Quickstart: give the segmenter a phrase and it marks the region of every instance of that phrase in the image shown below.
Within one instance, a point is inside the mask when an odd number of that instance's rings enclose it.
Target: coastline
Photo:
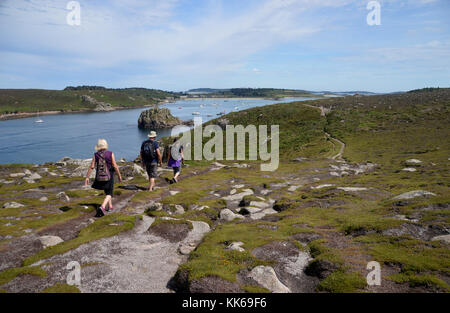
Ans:
[[[124,107],[117,107],[107,110],[100,111],[93,109],[87,109],[72,111],[43,111],[38,113],[36,112],[23,112],[15,114],[4,114],[0,115],[0,122],[3,121],[19,119],[26,118],[34,117],[40,115],[38,116],[59,115],[69,114],[90,113],[103,113],[124,110],[144,108],[150,108],[155,105],[144,105],[146,106]]]
[[[123,110],[145,108],[150,108],[156,105],[162,106],[182,100],[190,101],[195,100],[223,100],[227,99],[258,100],[275,100],[294,98],[311,98],[311,100],[315,100],[318,98],[324,98],[319,96],[304,96],[300,97],[292,96],[285,96],[276,98],[258,97],[202,97],[194,98],[178,99],[174,101],[165,102],[161,102],[153,105],[149,105],[128,107],[114,107],[108,110],[103,110],[101,111],[93,109],[84,109],[73,111],[51,111],[31,112],[22,112],[10,114],[0,114],[0,122],[4,121],[11,120],[34,117],[38,116],[38,113],[40,116],[57,115],[67,114],[88,113],[102,113]]]

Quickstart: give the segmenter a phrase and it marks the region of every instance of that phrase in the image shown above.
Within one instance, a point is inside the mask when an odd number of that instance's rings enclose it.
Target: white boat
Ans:
[[[212,117],[214,115],[210,114],[207,114],[207,117]]]
[[[201,115],[201,113],[199,112],[193,112],[192,115]]]
[[[38,110],[37,116],[37,120],[35,120],[35,123],[44,123],[44,121],[43,120],[39,118],[39,112]]]

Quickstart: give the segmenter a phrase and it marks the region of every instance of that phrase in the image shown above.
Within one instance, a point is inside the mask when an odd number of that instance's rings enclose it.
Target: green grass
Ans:
[[[396,274],[386,277],[394,282],[401,283],[408,283],[410,287],[428,287],[426,288],[436,287],[448,292],[450,291],[450,286],[446,283],[434,275],[427,274],[421,275],[417,275],[413,273],[400,273]]]
[[[358,291],[366,286],[366,281],[364,277],[360,273],[352,272],[335,271],[319,283],[318,287],[317,287],[319,291],[324,291],[334,293],[354,293]]]
[[[66,284],[58,283],[56,283],[56,284],[43,290],[42,289],[42,293],[79,293],[81,292],[77,287]]]
[[[5,271],[0,272],[0,286],[5,284],[17,277],[23,275],[32,275],[40,277],[46,277],[47,273],[39,266],[23,266],[25,267],[12,268],[4,270]]]
[[[250,285],[245,285],[240,287],[241,289],[246,291],[250,293],[270,293],[270,290],[267,289],[263,287]]]
[[[368,235],[358,239],[359,241],[367,243],[368,251],[378,262],[382,262],[386,264],[399,264],[404,272],[413,272],[417,273],[433,271],[441,271],[446,273],[450,273],[450,250],[445,245],[438,242],[424,242],[412,239],[387,236]]]

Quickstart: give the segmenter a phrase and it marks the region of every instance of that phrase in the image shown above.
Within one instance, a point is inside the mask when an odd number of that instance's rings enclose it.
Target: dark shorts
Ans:
[[[106,182],[100,182],[96,180],[95,179],[93,185],[92,183],[92,188],[99,190],[103,190],[105,193],[105,195],[113,196],[114,188],[114,175],[115,174],[111,173],[111,180]]]
[[[180,172],[181,171],[180,167],[173,167],[173,171],[174,175]]]
[[[146,170],[149,177],[150,178],[157,178],[157,163],[151,163],[153,164],[146,165]]]

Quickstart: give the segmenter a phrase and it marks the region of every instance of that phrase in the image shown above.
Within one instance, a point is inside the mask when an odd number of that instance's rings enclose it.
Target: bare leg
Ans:
[[[113,197],[111,197],[108,203],[110,211],[111,210],[113,209],[112,198]]]
[[[154,178],[150,178],[150,182],[149,191],[153,191],[153,189],[155,185],[155,180]]]
[[[106,205],[111,202],[111,196],[109,195],[107,195],[104,200],[102,204],[102,208],[106,208]]]
[[[174,176],[174,177],[175,182],[178,182],[178,178],[180,174],[180,172],[177,172]]]

